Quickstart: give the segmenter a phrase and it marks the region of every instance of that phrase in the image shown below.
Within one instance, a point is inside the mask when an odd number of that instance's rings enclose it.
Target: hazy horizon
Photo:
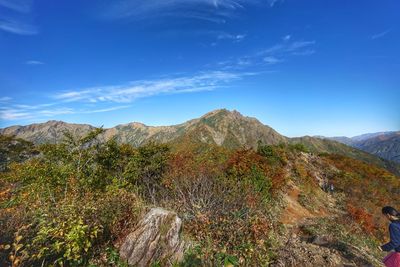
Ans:
[[[246,116],[254,117],[286,136],[322,135],[327,136],[356,136],[362,134],[400,129],[400,56],[399,1],[391,0],[378,4],[374,1],[359,2],[267,0],[223,0],[169,1],[119,0],[111,3],[70,1],[0,0],[0,128],[56,120],[110,127],[135,121],[154,126],[179,124],[216,109],[225,108],[238,111]]]

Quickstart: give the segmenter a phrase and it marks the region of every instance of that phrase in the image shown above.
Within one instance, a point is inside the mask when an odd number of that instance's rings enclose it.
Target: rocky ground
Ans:
[[[291,233],[286,237],[286,241],[284,245],[277,253],[277,260],[271,266],[277,267],[290,266],[348,266],[361,266],[365,267],[374,266],[383,266],[377,259],[358,248],[350,244],[337,240],[333,238],[321,235],[309,236],[307,234],[303,233],[300,227],[295,227]]]

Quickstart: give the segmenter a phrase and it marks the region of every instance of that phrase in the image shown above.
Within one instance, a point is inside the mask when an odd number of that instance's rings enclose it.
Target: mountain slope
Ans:
[[[400,131],[398,132],[394,132],[392,133],[379,135],[365,140],[354,143],[355,147],[367,152],[378,156],[382,158],[386,159],[400,163]]]
[[[26,141],[22,139],[17,139],[10,136],[0,135],[0,172],[4,172],[7,168],[9,163],[13,162],[17,162],[19,163],[33,157],[39,153],[35,148],[33,143]]]
[[[0,130],[0,134],[4,135],[13,136],[32,142],[36,144],[51,143],[55,143],[59,142],[63,139],[65,131],[68,131],[77,136],[82,136],[94,129],[95,127],[85,124],[72,124],[60,121],[56,121],[52,120],[45,123],[38,123],[25,126],[13,126],[6,128]]]
[[[318,138],[327,139],[339,142],[343,144],[351,146],[353,142],[353,140],[351,138],[343,136],[328,138],[322,136],[318,136]]]
[[[187,146],[181,151],[168,150],[165,145],[146,144],[138,148],[112,143],[96,143],[85,137],[85,143],[77,142],[68,146],[50,145],[37,147],[39,155],[29,160],[11,164],[8,171],[0,181],[0,221],[4,222],[0,228],[0,244],[6,244],[0,252],[0,266],[11,266],[9,254],[13,253],[12,246],[5,246],[23,238],[23,244],[35,244],[22,247],[24,254],[17,254],[22,266],[38,266],[53,262],[55,258],[64,260],[63,266],[79,265],[83,262],[90,262],[99,266],[113,266],[119,261],[117,250],[127,233],[136,226],[147,210],[155,206],[163,207],[176,213],[183,220],[183,237],[197,248],[190,252],[187,262],[182,266],[223,266],[226,257],[221,259],[221,255],[226,255],[240,266],[379,266],[382,255],[376,247],[382,243],[387,230],[387,223],[381,213],[381,208],[390,199],[391,205],[400,206],[400,199],[394,197],[400,193],[400,179],[381,168],[339,155],[310,153],[300,150],[301,146],[281,145],[261,145],[259,150],[243,149],[224,149],[220,146],[203,144],[206,149],[199,152],[196,146]],[[71,250],[69,246],[71,231],[84,228],[81,234],[73,257],[62,257]],[[307,138],[308,143],[320,149],[334,142],[325,139],[318,143],[312,138]],[[334,185],[334,189],[326,190],[326,185]],[[19,227],[31,224],[35,227]]]
[[[388,160],[400,163],[400,131],[394,132],[386,132],[370,133],[357,136],[351,138],[345,137],[324,137],[325,139],[334,140],[339,142],[353,147],[364,151],[382,158]]]
[[[205,115],[198,119],[189,121],[183,132],[183,134],[177,141],[184,138],[191,137],[192,141],[219,145],[229,148],[236,148],[244,146],[256,148],[259,141],[260,141],[266,144],[274,144],[285,143],[289,140],[270,127],[262,124],[261,122],[254,118],[246,117],[235,111],[231,112],[227,110],[216,110]]]
[[[259,141],[264,144],[275,145],[282,143],[301,143],[315,153],[334,153],[347,156],[383,167],[395,173],[400,175],[400,166],[384,160],[355,148],[345,145],[339,142],[349,142],[348,139],[340,138],[336,141],[313,137],[288,138],[280,134],[270,127],[263,124],[254,118],[244,116],[238,112],[220,109],[208,113],[199,118],[175,125],[169,126],[149,126],[136,122],[120,125],[107,129],[99,136],[100,140],[106,141],[113,138],[119,143],[126,143],[135,146],[140,146],[151,141],[186,145],[192,143],[214,144],[232,149],[243,147],[249,147],[256,148]],[[50,121],[45,123],[22,126],[13,126],[0,130],[0,134],[14,136],[37,144],[48,143],[56,143],[62,140],[65,131],[70,131],[73,135],[82,136],[95,128],[85,124],[73,124],[57,121]],[[380,141],[385,148],[377,147],[377,142],[366,142],[363,137],[357,140],[364,140],[363,146],[358,148],[365,150],[364,145],[372,153],[376,153],[380,156],[386,156],[399,147],[399,135],[395,135],[391,138],[383,139],[376,135],[372,135]],[[391,145],[394,139],[398,141],[395,146]]]
[[[191,120],[181,124],[169,126],[149,126],[136,122],[117,126],[112,128],[106,129],[100,137],[104,141],[114,138],[121,143],[128,143],[135,146],[139,146],[149,141],[156,141],[164,143],[173,141],[188,135],[195,133],[196,141],[203,142],[231,147],[245,146],[256,147],[258,139],[267,144],[277,144],[283,142],[287,142],[287,138],[281,135],[271,128],[263,124],[254,118],[246,117],[235,111],[229,111],[225,109],[210,112],[199,118]],[[12,135],[37,144],[44,143],[55,143],[62,140],[64,131],[68,130],[77,135],[82,135],[95,128],[89,125],[77,124],[69,124],[64,122],[52,121],[40,124],[34,124],[26,126],[13,126],[0,130],[0,134],[7,135]]]
[[[306,146],[311,152],[318,153],[331,153],[349,157],[355,159],[361,160],[365,162],[373,164],[389,170],[399,176],[400,176],[400,165],[385,159],[356,148],[351,146],[346,145],[338,141],[320,138],[305,136],[306,137],[292,138],[291,137],[290,142],[295,144],[300,143]]]

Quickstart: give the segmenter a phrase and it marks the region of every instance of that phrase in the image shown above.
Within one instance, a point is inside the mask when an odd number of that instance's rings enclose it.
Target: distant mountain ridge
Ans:
[[[364,151],[369,153],[380,157],[384,159],[400,163],[400,131],[390,131],[386,132],[369,133],[357,136],[349,138],[350,137],[324,137],[324,138],[337,141]]]
[[[135,146],[139,146],[147,142],[152,141],[164,143],[178,143],[192,142],[213,144],[229,148],[249,147],[256,148],[259,141],[264,144],[275,145],[282,143],[287,144],[295,144],[299,143],[303,144],[313,152],[318,153],[336,153],[365,161],[389,169],[400,175],[400,167],[368,153],[361,151],[356,147],[351,147],[341,140],[332,140],[307,136],[296,138],[289,138],[282,135],[269,126],[263,124],[255,118],[244,116],[235,110],[231,111],[224,109],[219,109],[210,112],[200,117],[180,124],[169,126],[150,126],[137,122],[119,125],[107,129],[99,136],[100,140],[106,141],[113,138],[120,143],[127,143]],[[49,121],[45,123],[32,124],[25,126],[12,126],[0,130],[0,134],[13,136],[30,141],[36,144],[49,143],[56,143],[62,141],[65,131],[68,131],[77,136],[82,136],[96,128],[86,124],[72,124],[59,121]]]
[[[0,130],[0,134],[4,135],[13,136],[29,141],[35,144],[50,143],[56,143],[61,141],[64,135],[64,131],[68,131],[75,135],[81,136],[96,128],[92,126],[87,124],[78,124],[68,123],[60,121],[51,120],[45,123],[38,123],[32,124],[25,126],[13,126],[1,129]]]
[[[123,143],[127,143],[138,146],[149,141],[168,142],[191,135],[200,142],[214,143],[228,147],[247,146],[255,147],[259,140],[267,144],[278,144],[282,142],[288,142],[288,138],[281,135],[273,129],[254,118],[244,116],[236,111],[229,111],[225,109],[218,109],[210,112],[199,118],[190,120],[181,124],[169,126],[150,126],[137,122],[119,125],[107,129],[100,135],[100,139],[107,140],[114,138],[119,142]],[[71,124],[60,121],[49,121],[45,123],[32,124],[25,126],[12,126],[0,130],[0,134],[7,135],[12,135],[32,142],[36,144],[47,143],[56,143],[62,140],[64,131],[69,131],[76,135],[81,136],[96,128],[86,124]]]

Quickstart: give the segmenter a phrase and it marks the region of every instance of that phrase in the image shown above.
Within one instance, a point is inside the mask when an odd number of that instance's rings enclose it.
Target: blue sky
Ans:
[[[149,125],[167,125],[180,123],[218,108],[236,109],[244,115],[256,117],[286,136],[317,135],[334,136],[341,135],[352,136],[364,133],[400,129],[400,2],[396,0],[371,1],[325,0],[128,0],[106,1],[0,0],[0,127],[55,120],[109,127],[138,120]]]

